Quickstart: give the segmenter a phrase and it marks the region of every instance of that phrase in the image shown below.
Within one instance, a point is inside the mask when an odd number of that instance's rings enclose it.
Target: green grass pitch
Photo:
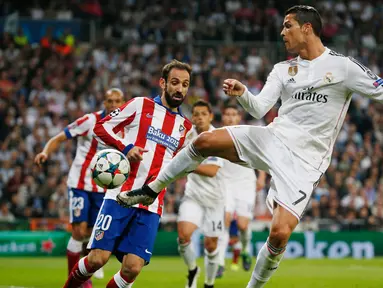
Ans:
[[[326,259],[318,260],[299,259],[295,260],[284,260],[272,279],[266,287],[303,288],[325,288],[329,287],[366,288],[383,288],[383,257],[371,260],[355,260],[351,259],[333,260]],[[34,287],[61,288],[66,278],[66,258],[0,258],[0,288],[11,287]],[[146,266],[135,283],[133,288],[147,288],[151,287],[160,288],[184,287],[186,278],[186,268],[181,257],[153,257],[150,265]],[[221,288],[245,287],[252,272],[241,271],[234,272],[227,270],[223,278],[216,281],[215,288]],[[107,282],[119,268],[120,265],[113,257],[105,268],[105,280],[93,279],[93,288],[105,287]],[[203,287],[204,272],[199,277],[198,287]],[[203,259],[198,259],[198,265],[203,268]]]

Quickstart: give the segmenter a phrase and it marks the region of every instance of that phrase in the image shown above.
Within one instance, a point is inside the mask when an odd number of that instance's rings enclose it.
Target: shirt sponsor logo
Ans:
[[[328,95],[322,94],[315,92],[311,91],[315,88],[313,87],[309,87],[304,89],[303,90],[296,93],[292,96],[293,99],[309,101],[321,103],[327,103],[328,101]]]
[[[179,140],[166,134],[159,129],[154,128],[156,127],[150,126],[146,135],[146,138],[166,147],[172,150],[172,151],[176,151],[179,145]]]

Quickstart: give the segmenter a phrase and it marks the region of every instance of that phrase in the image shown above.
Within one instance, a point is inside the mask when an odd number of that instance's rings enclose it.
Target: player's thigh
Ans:
[[[90,201],[89,196],[90,192],[86,192],[86,191],[68,187],[69,207],[69,211],[70,223],[76,223],[87,222],[89,221],[89,217]]]
[[[225,210],[224,219],[225,227],[228,228],[230,227],[233,216],[232,212],[226,210],[226,206],[225,205]]]
[[[116,255],[119,260],[122,261],[121,255],[125,255],[132,254],[137,256],[143,259],[147,265],[149,262],[152,255],[155,241],[160,221],[160,217],[157,213],[153,213],[148,211],[144,209],[134,208],[128,208],[134,211],[134,216],[131,220],[128,227],[124,231],[119,240],[118,244],[116,248]]]
[[[88,225],[89,227],[93,227],[96,221],[98,214],[99,211],[102,205],[105,194],[106,193],[99,193],[91,192],[89,196],[90,202],[90,206],[88,214],[89,216],[88,221]]]
[[[118,241],[122,235],[124,230],[128,226],[129,222],[134,215],[134,210],[130,209],[124,208],[118,204],[115,200],[109,199],[104,199],[103,203],[100,209],[94,226],[93,227],[92,233],[87,249],[99,249],[109,251],[113,253]]]
[[[213,207],[206,207],[205,210],[203,222],[202,229],[204,236],[211,237],[220,237],[222,234],[225,228],[224,223],[224,207],[223,202],[220,206],[219,203],[217,206]]]
[[[255,126],[247,125],[237,125],[235,126],[231,126],[225,127],[232,139],[239,158],[240,160],[239,164],[243,163],[245,166],[250,167],[254,169],[259,169],[268,172],[271,163],[270,159],[272,155],[274,149],[273,148],[275,137],[270,131],[268,127]]]
[[[80,241],[82,241],[91,235],[91,231],[89,231],[87,222],[76,222],[71,224],[72,228],[72,236],[75,240]]]
[[[274,165],[270,171],[272,178],[267,200],[268,206],[272,212],[276,203],[283,207],[299,220],[303,215],[310,201],[313,190],[322,176],[321,172],[295,155],[286,148],[280,150],[284,157],[280,155],[274,155],[281,158],[274,162],[280,165]]]
[[[177,220],[177,224],[178,223],[186,222],[191,223],[198,227],[201,227],[203,219],[204,212],[204,208],[196,201],[195,201],[191,198],[188,197],[184,197],[181,202],[179,209]]]
[[[201,133],[197,139],[193,143],[197,150],[204,156],[215,156],[226,159],[233,162],[239,162],[240,160],[233,139],[226,129],[221,128],[210,131]]]

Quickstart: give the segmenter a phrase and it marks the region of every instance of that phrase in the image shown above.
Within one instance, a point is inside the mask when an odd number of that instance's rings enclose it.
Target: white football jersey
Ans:
[[[327,48],[325,52],[314,60],[308,61],[299,57],[276,64],[269,75],[264,87],[257,96],[252,95],[247,89],[244,94],[237,98],[243,107],[255,118],[262,118],[274,105],[280,97],[282,103],[279,110],[279,114],[269,126],[270,130],[277,137],[293,152],[319,170],[324,173],[329,166],[334,144],[342,125],[353,94],[355,93],[383,102],[383,81],[369,69],[351,57],[346,57]]]
[[[222,177],[224,178],[226,191],[230,193],[243,193],[247,192],[255,194],[256,192],[256,180],[257,180],[255,172],[252,168],[250,168],[237,164],[231,162],[225,159],[223,168],[220,169]]]
[[[184,193],[186,197],[190,197],[200,204],[205,207],[213,207],[219,205],[220,203],[223,205],[225,196],[223,184],[223,176],[220,168],[217,173],[214,177],[203,176],[195,173],[188,174]],[[224,163],[224,159],[216,157],[208,157],[200,164],[212,164],[223,168]],[[190,134],[189,139],[194,139],[199,135],[193,126]],[[214,126],[210,126],[209,132],[210,131],[214,130]]]

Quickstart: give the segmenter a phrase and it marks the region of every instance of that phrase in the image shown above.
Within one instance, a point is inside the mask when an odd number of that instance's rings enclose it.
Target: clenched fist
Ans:
[[[224,91],[226,95],[233,97],[237,97],[242,95],[245,92],[246,88],[242,83],[237,80],[233,79],[225,79],[223,83],[223,91]]]

